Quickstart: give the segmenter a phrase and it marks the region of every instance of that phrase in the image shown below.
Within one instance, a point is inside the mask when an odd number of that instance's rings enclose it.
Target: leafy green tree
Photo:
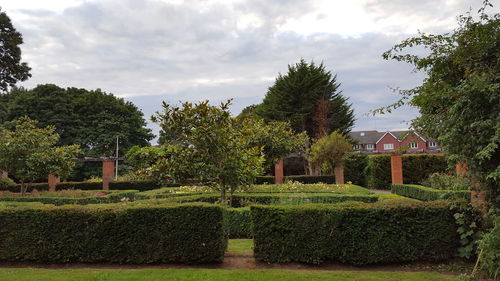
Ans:
[[[349,152],[352,152],[352,144],[341,134],[337,132],[332,132],[331,134],[320,139],[315,142],[311,147],[309,152],[310,154],[309,159],[312,163],[319,164],[324,164],[328,165],[329,170],[333,171],[337,168],[342,167],[345,160]],[[336,182],[339,183],[339,181],[336,174]]]
[[[479,10],[479,19],[475,20],[471,14],[459,16],[458,21],[459,27],[452,32],[440,35],[424,34],[406,39],[383,54],[384,59],[392,59],[412,64],[419,71],[424,71],[427,75],[422,84],[412,89],[401,91],[402,99],[391,106],[374,111],[384,113],[405,104],[416,106],[422,115],[413,121],[413,127],[437,139],[453,161],[467,161],[470,172],[482,182],[483,186],[491,187],[493,192],[492,198],[500,198],[498,194],[500,175],[500,46],[500,14],[488,15],[485,10],[490,5],[487,0],[484,7]],[[423,47],[429,51],[423,56],[413,54],[406,49],[413,47]]]
[[[255,111],[256,115],[261,117],[266,121],[285,121],[290,123],[294,131],[298,133],[306,131],[310,138],[317,139],[333,131],[337,131],[345,135],[349,132],[355,122],[353,110],[348,102],[347,98],[343,96],[339,90],[340,85],[330,71],[326,71],[324,64],[316,65],[314,62],[308,63],[302,60],[296,64],[288,66],[288,73],[284,75],[279,74],[274,85],[269,88],[262,104],[258,105],[255,109],[249,108],[246,111]]]
[[[140,150],[134,149],[129,155],[135,160],[138,165],[144,165],[153,177],[165,182],[182,182],[191,181],[207,183],[214,189],[221,193],[221,203],[225,204],[228,191],[232,193],[240,187],[253,183],[256,177],[262,173],[262,164],[264,160],[261,147],[252,147],[250,141],[241,128],[235,118],[230,116],[229,108],[230,102],[223,103],[218,107],[209,105],[207,101],[194,104],[187,102],[178,107],[163,102],[163,111],[156,114],[152,119],[160,124],[162,129],[172,133],[176,141],[166,141],[158,149],[144,148]]]
[[[31,70],[25,62],[21,62],[21,50],[19,46],[23,43],[22,35],[15,29],[6,13],[0,10],[0,92],[4,92],[8,90],[8,88],[14,86],[17,82],[26,80],[31,77],[30,70]]]
[[[55,147],[59,137],[55,132],[55,127],[51,126],[44,128],[37,127],[37,121],[23,117],[12,122],[13,130],[0,127],[0,169],[8,172],[21,182],[21,192],[24,196],[28,184],[38,179],[46,177],[50,174],[56,174],[63,178],[67,176],[75,165],[72,159],[78,156],[81,152],[78,145],[64,146]]]
[[[278,121],[272,121],[266,124],[263,120],[240,115],[238,118],[241,124],[243,132],[249,140],[250,147],[262,147],[265,158],[265,167],[269,167],[274,164],[279,160],[289,155],[290,153],[300,151],[305,149],[309,141],[307,134],[304,132],[297,134],[291,129],[289,123]]]
[[[0,100],[5,101],[7,105],[3,116],[0,108],[0,118],[5,118],[1,122],[5,123],[23,116],[39,121],[41,126],[56,126],[56,132],[61,136],[56,145],[64,145],[79,144],[87,157],[115,156],[116,137],[119,137],[119,154],[124,155],[132,146],[137,145],[143,146],[148,145],[153,136],[150,130],[146,128],[146,123],[140,110],[133,104],[115,96],[101,91],[72,88],[63,88],[50,84],[36,86],[32,91],[21,88],[12,89],[8,94],[0,96]],[[96,166],[94,170],[90,164],[80,164],[75,177],[79,179],[88,177],[97,174],[100,168]]]

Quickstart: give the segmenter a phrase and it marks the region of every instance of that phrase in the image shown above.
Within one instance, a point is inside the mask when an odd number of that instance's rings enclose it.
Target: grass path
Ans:
[[[459,279],[455,276],[428,272],[394,272],[372,271],[316,271],[270,270],[234,270],[212,269],[152,269],[142,270],[92,269],[65,269],[61,270],[24,268],[20,269],[8,268],[4,268],[0,270],[0,281],[96,281],[168,281],[193,281],[197,280],[210,281],[303,281],[319,280],[317,281],[335,280],[398,281],[402,280],[409,281],[455,281]]]

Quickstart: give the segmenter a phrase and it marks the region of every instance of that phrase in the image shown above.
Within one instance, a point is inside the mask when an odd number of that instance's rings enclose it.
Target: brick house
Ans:
[[[351,138],[358,142],[354,146],[354,150],[357,151],[367,153],[389,153],[393,151],[402,149],[407,152],[413,152],[417,153],[428,152],[440,152],[440,148],[438,143],[436,140],[420,135],[414,131],[394,131],[380,132],[372,130],[373,131],[354,131],[349,134]]]

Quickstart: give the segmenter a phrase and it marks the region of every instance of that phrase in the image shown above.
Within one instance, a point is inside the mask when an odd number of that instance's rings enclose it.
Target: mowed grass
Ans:
[[[65,269],[61,270],[47,269],[35,269],[29,268],[15,269],[10,268],[6,269],[0,269],[0,281],[48,281],[137,281],[141,280],[148,281],[158,281],[162,280],[175,281],[180,280],[193,281],[197,280],[210,281],[280,281],[343,280],[390,281],[394,280],[417,281],[425,280],[434,281],[442,281],[459,280],[456,276],[427,272],[394,272],[372,271],[332,271],[276,270],[232,270],[210,269],[149,269],[133,270],[127,269],[123,270],[111,269]]]
[[[229,239],[228,244],[228,248],[227,252],[231,253],[246,254],[252,254],[253,252],[253,239]]]

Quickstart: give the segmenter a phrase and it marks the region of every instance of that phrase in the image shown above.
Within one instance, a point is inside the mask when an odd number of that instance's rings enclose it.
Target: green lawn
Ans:
[[[240,254],[247,253],[252,254],[253,252],[253,239],[230,239],[228,243],[228,248],[227,252]]]
[[[11,281],[60,281],[134,281],[138,280],[157,281],[163,280],[174,281],[181,280],[226,281],[281,281],[342,280],[353,280],[379,281],[403,280],[408,281],[427,280],[431,281],[459,280],[455,276],[426,272],[387,272],[365,271],[337,271],[269,270],[231,270],[209,269],[158,269],[136,270],[84,269],[70,269],[60,270],[24,268],[26,269],[12,269],[0,269],[0,280]]]

